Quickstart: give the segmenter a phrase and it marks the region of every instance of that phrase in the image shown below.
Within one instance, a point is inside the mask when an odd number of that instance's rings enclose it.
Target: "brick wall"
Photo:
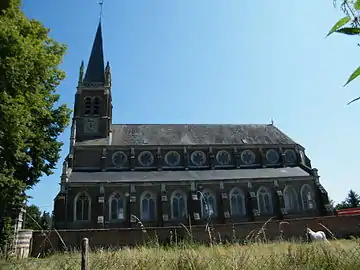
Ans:
[[[179,237],[188,235],[183,227],[154,227],[152,228],[146,228],[146,234],[140,229],[127,229],[123,228],[119,229],[104,229],[82,230],[60,230],[58,231],[68,248],[78,249],[82,238],[88,237],[91,248],[104,247],[108,247],[131,246],[144,243],[147,239],[156,237],[163,242],[170,236],[170,231],[176,228],[176,232]],[[280,234],[280,226],[282,227],[284,239],[299,238],[304,237],[304,229],[306,225],[315,231],[320,230],[327,231],[318,223],[322,223],[325,226],[338,238],[342,238],[351,235],[356,235],[360,236],[359,223],[360,225],[360,215],[356,216],[334,216],[290,219],[281,221],[275,220],[270,221],[266,226],[266,233],[269,240],[277,239]],[[233,233],[233,228],[235,228],[235,234],[238,239],[245,239],[251,231],[258,230],[263,226],[264,222],[251,222],[214,225],[216,231],[216,235],[220,235],[223,240],[227,238],[231,240]],[[32,256],[37,256],[40,252],[44,252],[52,247],[56,250],[61,250],[63,246],[59,237],[55,231],[47,232],[34,231],[32,243]],[[192,234],[195,241],[209,241],[208,235],[203,226],[192,226]],[[287,224],[280,225],[280,222],[287,222]]]

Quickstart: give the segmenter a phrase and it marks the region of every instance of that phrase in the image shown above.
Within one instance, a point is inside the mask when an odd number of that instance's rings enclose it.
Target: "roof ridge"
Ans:
[[[137,126],[141,126],[139,125],[148,126],[159,126],[163,125],[165,126],[169,125],[184,126],[194,125],[219,126],[225,126],[223,125],[230,126],[272,126],[276,127],[274,125],[265,123],[236,123],[238,124],[234,123],[150,123],[152,124],[146,123],[121,123],[123,124],[116,123],[111,124],[114,126],[118,125],[119,126],[126,126],[124,125],[132,126],[130,125]]]
[[[112,124],[112,145],[169,145],[224,145],[292,145],[297,144],[292,139],[273,125],[265,124]]]

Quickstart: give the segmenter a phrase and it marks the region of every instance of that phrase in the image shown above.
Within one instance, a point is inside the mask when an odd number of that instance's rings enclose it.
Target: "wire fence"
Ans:
[[[203,245],[178,244],[167,247],[155,246],[149,247],[130,248],[89,251],[83,248],[81,252],[58,253],[46,258],[31,258],[20,260],[11,260],[0,262],[0,269],[30,269],[49,269],[53,270],[60,269],[80,269],[84,270],[105,269],[125,269],[129,270],[136,269],[165,269],[169,270],[177,269],[282,269],[331,269],[341,270],[346,269],[360,269],[360,241],[354,240],[336,240],[328,242],[299,243],[295,242],[257,243],[243,245],[237,244],[216,244],[207,246]]]

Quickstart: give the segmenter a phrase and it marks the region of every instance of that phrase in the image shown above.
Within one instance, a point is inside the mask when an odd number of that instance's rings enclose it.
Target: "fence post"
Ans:
[[[81,270],[89,270],[88,265],[88,252],[89,242],[88,238],[83,238],[81,244],[81,252],[82,250],[81,257]]]

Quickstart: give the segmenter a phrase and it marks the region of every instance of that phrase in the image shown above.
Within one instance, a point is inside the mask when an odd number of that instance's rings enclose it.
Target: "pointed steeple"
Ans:
[[[104,65],[103,44],[102,36],[101,21],[99,21],[99,22],[92,49],[87,68],[84,79],[83,81],[89,83],[105,83]]]

